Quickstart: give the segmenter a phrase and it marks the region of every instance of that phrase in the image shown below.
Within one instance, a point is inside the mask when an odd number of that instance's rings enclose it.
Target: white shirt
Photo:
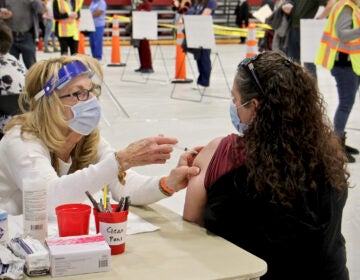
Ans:
[[[46,5],[46,12],[43,14],[43,18],[46,19],[53,19],[53,5],[52,1],[48,1]]]
[[[49,216],[55,216],[55,206],[67,203],[78,203],[88,200],[84,191],[88,191],[93,194],[99,191],[106,185],[108,185],[114,199],[118,201],[121,197],[129,195],[131,198],[131,204],[136,205],[150,204],[166,197],[159,189],[159,177],[155,177],[141,175],[132,170],[126,170],[126,186],[121,185],[117,179],[118,165],[114,155],[114,150],[102,137],[98,146],[98,162],[94,164],[68,175],[71,164],[59,160],[60,176],[58,176],[51,164],[50,152],[46,146],[37,138],[27,135],[33,138],[23,140],[20,135],[20,127],[18,126],[10,130],[6,134],[0,142],[0,209],[6,210],[9,214],[17,215],[22,213],[22,191],[23,181],[31,176],[35,173],[44,178],[47,183],[48,205],[48,212]]]

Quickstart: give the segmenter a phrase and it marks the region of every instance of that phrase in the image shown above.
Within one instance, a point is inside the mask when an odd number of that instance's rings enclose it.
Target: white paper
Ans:
[[[132,13],[132,35],[133,39],[138,39],[157,40],[158,36],[157,35],[157,13],[155,12],[141,11],[135,11],[133,12]]]
[[[127,231],[127,235],[135,234],[139,233],[155,231],[159,229],[160,228],[150,223],[143,219],[139,216],[134,214],[134,213],[129,212],[128,218]]]
[[[126,234],[129,235],[140,233],[155,231],[159,229],[159,227],[153,225],[130,211],[128,215],[127,225],[127,229]],[[9,226],[9,239],[17,236],[21,236],[23,233],[23,227],[22,222],[23,224],[22,218],[23,219],[22,215],[13,216],[9,214],[8,218]],[[58,226],[56,220],[49,220],[48,225],[48,237],[58,237]],[[95,222],[92,212],[90,215],[90,219],[89,234],[96,234]]]
[[[269,6],[268,4],[267,4],[263,6],[256,11],[252,13],[253,16],[260,21],[260,22],[265,23],[265,19],[269,17],[272,13],[273,12]]]
[[[184,24],[186,36],[187,46],[188,48],[192,48],[199,49],[199,48],[215,50],[215,45],[216,47],[213,25],[213,21],[212,16],[208,15],[209,16],[189,15],[184,15]]]
[[[81,32],[85,31],[89,32],[93,32],[95,31],[95,27],[92,15],[90,10],[88,9],[81,9],[80,12],[80,16],[79,29]]]
[[[302,63],[307,62],[314,62],[316,57],[322,36],[324,30],[326,25],[327,19],[323,19],[319,20],[315,19],[301,19],[300,24],[300,39],[301,61]]]

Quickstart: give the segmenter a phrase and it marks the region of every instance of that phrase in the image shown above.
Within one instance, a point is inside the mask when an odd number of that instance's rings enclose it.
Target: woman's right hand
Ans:
[[[287,3],[283,5],[282,5],[281,9],[282,7],[282,9],[285,14],[290,14],[293,8],[293,5],[291,3]]]
[[[173,3],[174,7],[178,8],[180,6],[180,2],[178,0],[174,0]]]
[[[69,18],[72,19],[76,19],[77,17],[77,13],[76,12],[72,12],[69,14]]]
[[[4,19],[8,19],[12,16],[12,12],[9,10],[5,8],[1,8],[1,18]]]
[[[132,167],[145,165],[152,164],[163,164],[170,158],[170,154],[173,150],[173,146],[179,141],[175,138],[162,136],[156,136],[143,139],[132,143],[126,148],[117,152],[117,158],[121,167],[124,171]]]

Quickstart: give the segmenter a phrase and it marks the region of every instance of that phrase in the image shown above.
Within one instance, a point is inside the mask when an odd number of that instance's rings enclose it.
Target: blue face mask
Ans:
[[[85,135],[89,135],[97,126],[100,120],[101,112],[100,105],[97,98],[94,97],[84,102],[81,102],[73,106],[69,106],[73,112],[74,118],[68,121],[68,126],[74,131],[80,134]]]
[[[241,122],[241,121],[238,115],[237,108],[234,102],[232,101],[231,100],[230,107],[230,115],[232,123],[241,136],[242,135],[243,135],[245,130],[248,128],[248,125]],[[244,106],[249,103],[243,103],[240,108]]]

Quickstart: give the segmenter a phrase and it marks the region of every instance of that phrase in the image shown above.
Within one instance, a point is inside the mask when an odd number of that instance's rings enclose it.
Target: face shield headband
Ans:
[[[57,77],[53,76],[46,82],[42,90],[36,94],[34,98],[35,98],[36,101],[40,99],[43,95],[49,97],[55,89],[60,89],[66,85],[70,80],[80,75],[85,74],[90,78],[92,77],[94,73],[81,62],[79,61],[75,61],[65,65],[59,69]]]

